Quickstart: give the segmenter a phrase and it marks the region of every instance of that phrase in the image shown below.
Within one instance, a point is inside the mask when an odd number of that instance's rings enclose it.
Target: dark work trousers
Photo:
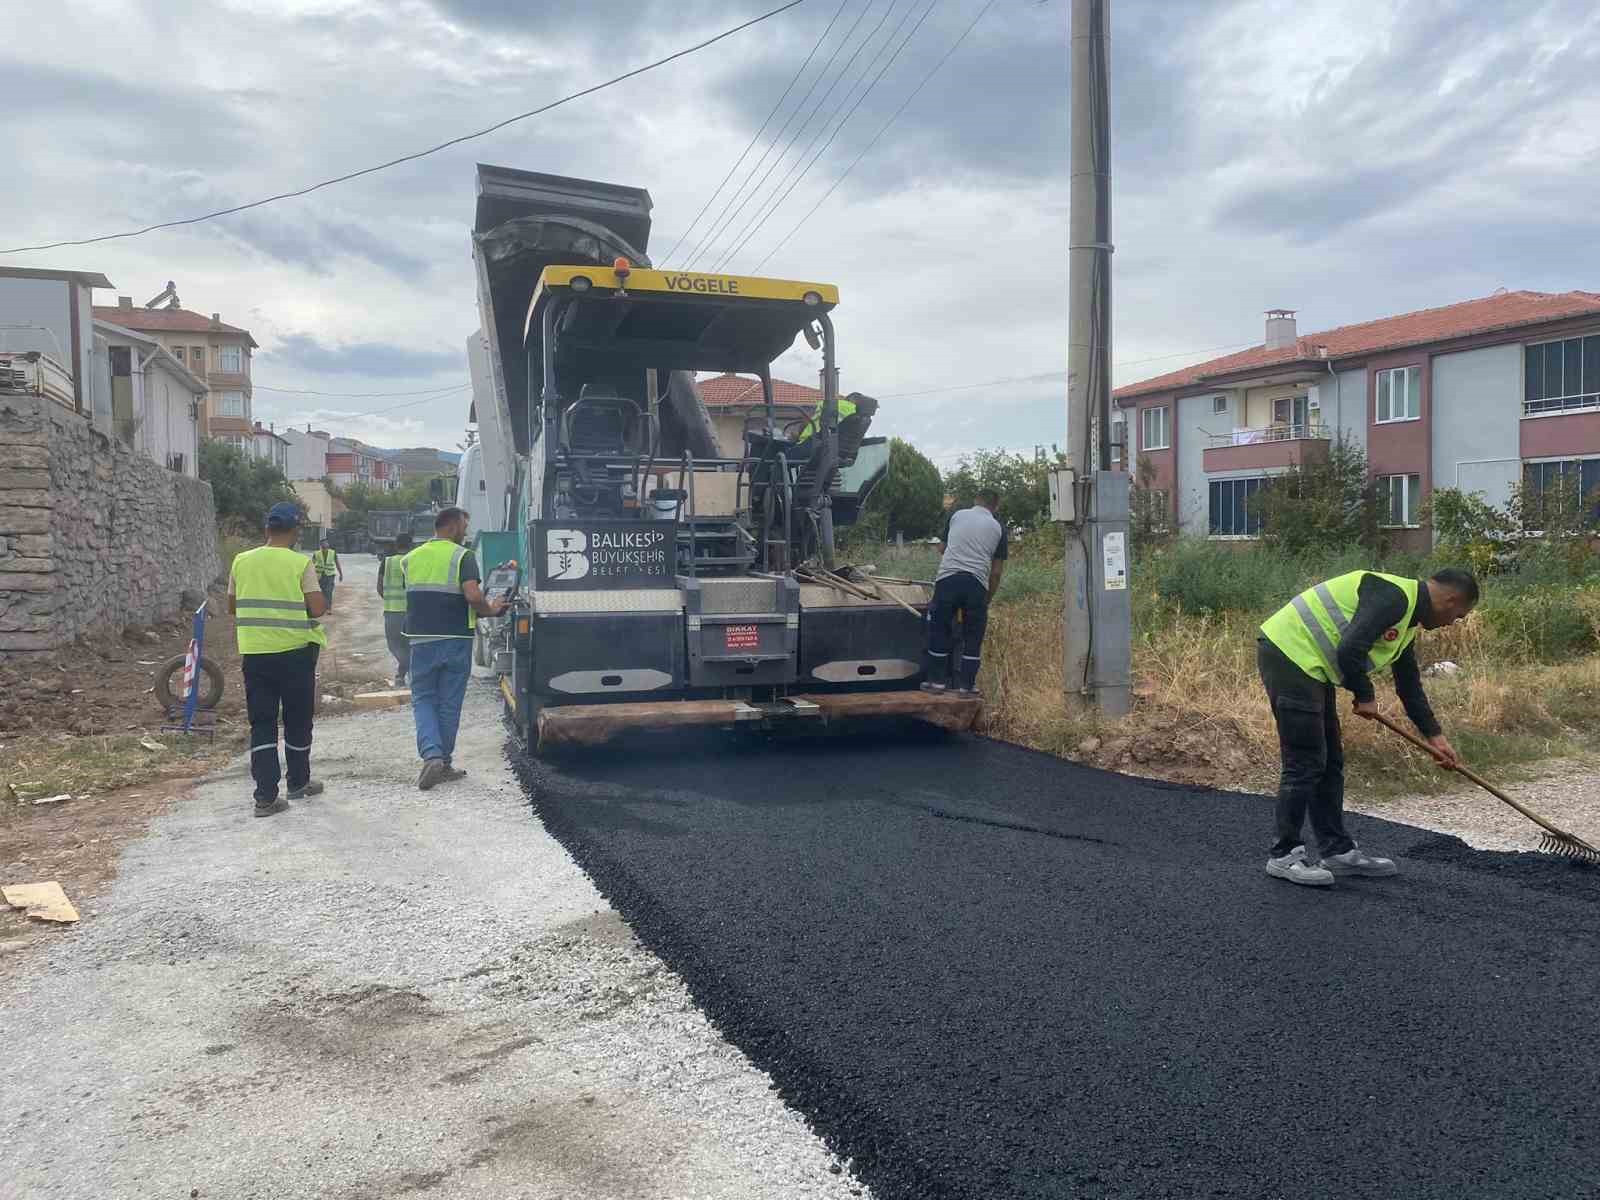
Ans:
[[[1355,846],[1344,825],[1344,761],[1335,687],[1310,677],[1265,637],[1258,640],[1258,668],[1272,707],[1280,742],[1281,771],[1276,810],[1276,839],[1270,854],[1279,858],[1303,843],[1301,829],[1308,812],[1320,857],[1344,853]]]
[[[404,628],[407,614],[403,612],[384,612],[384,618],[386,642],[397,664],[396,683],[403,683],[408,676],[410,661],[410,642],[404,635]]]
[[[954,677],[957,686],[968,688],[974,687],[981,663],[981,647],[986,629],[989,597],[986,585],[971,574],[958,572],[936,581],[929,614],[927,679],[936,683],[951,682],[952,628],[956,613],[961,613],[963,632],[959,665]]]
[[[251,733],[251,770],[257,802],[268,802],[276,798],[281,775],[278,751],[278,720],[281,707],[288,789],[302,788],[309,778],[317,660],[320,647],[314,644],[288,652],[241,655]]]
[[[319,584],[327,606],[331,608],[333,599],[336,577],[332,575],[319,576]]]

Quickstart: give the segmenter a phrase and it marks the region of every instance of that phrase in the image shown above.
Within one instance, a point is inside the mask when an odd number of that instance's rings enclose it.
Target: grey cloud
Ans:
[[[179,168],[223,168],[248,161],[252,153],[254,123],[248,117],[248,107],[234,92],[180,91],[155,82],[138,87],[106,74],[42,62],[0,59],[8,97],[8,126],[15,133],[47,136],[42,130],[59,130],[63,122],[72,122],[73,141],[80,150],[91,149],[100,163],[134,161]]]
[[[1553,103],[1600,95],[1593,44],[1536,21],[1507,23],[1504,12],[1472,1],[1449,7],[1406,6],[1392,39],[1366,57],[1338,82],[1324,81],[1301,116],[1263,117],[1262,138],[1239,157],[1234,183],[1214,214],[1216,226],[1246,233],[1280,234],[1298,241],[1318,242],[1360,222],[1449,192],[1467,182],[1499,185],[1510,194],[1526,184],[1512,165],[1517,147],[1537,128],[1538,114]],[[1268,158],[1284,151],[1286,138],[1293,142],[1294,164],[1287,172]],[[1441,94],[1438,82],[1455,76],[1454,87]]]
[[[380,342],[364,342],[332,346],[310,334],[300,333],[282,337],[260,356],[276,367],[285,367],[321,374],[354,374],[386,379],[405,377],[427,378],[451,370],[461,371],[464,367],[464,354],[459,351],[436,351]]]

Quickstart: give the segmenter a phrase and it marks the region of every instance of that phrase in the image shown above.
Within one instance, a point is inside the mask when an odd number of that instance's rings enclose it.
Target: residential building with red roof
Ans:
[[[222,322],[219,312],[208,316],[180,307],[175,284],[169,281],[164,291],[142,306],[136,306],[130,296],[119,296],[116,306],[94,306],[93,317],[152,337],[208,389],[200,421],[200,436],[230,443],[248,454],[257,452],[252,406],[251,355],[257,344],[248,330]]]
[[[1518,482],[1538,491],[1569,475],[1586,494],[1600,488],[1600,293],[1500,291],[1490,296],[1301,336],[1294,310],[1270,310],[1263,344],[1119,388],[1113,394],[1121,437],[1148,467],[1175,525],[1182,532],[1217,538],[1251,538],[1260,532],[1249,502],[1266,479],[1299,464],[1325,460],[1335,437],[1363,448],[1388,524],[1401,545],[1423,550],[1432,538],[1422,519],[1434,488],[1457,488],[1503,505]]]
[[[756,377],[726,373],[697,380],[696,386],[711,418],[722,454],[727,457],[742,457],[744,429],[764,427],[765,405],[760,382]],[[774,422],[780,433],[787,424],[810,417],[821,398],[820,389],[773,378]]]

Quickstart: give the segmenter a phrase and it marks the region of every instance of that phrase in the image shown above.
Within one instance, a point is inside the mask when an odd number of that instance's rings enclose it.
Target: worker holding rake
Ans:
[[[1451,567],[1423,581],[1362,569],[1322,582],[1303,592],[1261,624],[1257,664],[1271,704],[1280,742],[1281,772],[1276,811],[1277,837],[1266,865],[1268,875],[1301,885],[1328,886],[1339,876],[1390,876],[1398,871],[1393,860],[1366,855],[1349,835],[1344,825],[1344,761],[1337,709],[1337,688],[1352,692],[1354,714],[1371,719],[1380,716],[1370,674],[1389,666],[1402,705],[1441,768],[1459,768],[1460,758],[1438,725],[1423,689],[1414,644],[1419,630],[1442,628],[1464,617],[1477,603],[1480,587],[1470,571]],[[1300,831],[1308,812],[1321,863],[1309,862]]]

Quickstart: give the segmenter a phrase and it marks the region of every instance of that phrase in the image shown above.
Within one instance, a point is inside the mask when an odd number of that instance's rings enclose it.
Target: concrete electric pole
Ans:
[[[1068,468],[1056,472],[1052,481],[1053,516],[1065,525],[1064,690],[1069,704],[1093,704],[1110,717],[1130,712],[1129,477],[1126,471],[1109,471],[1111,422],[1111,238],[1109,76],[1109,0],[1072,0],[1070,67],[1071,107],[1071,164],[1069,242],[1069,328],[1067,420]]]

